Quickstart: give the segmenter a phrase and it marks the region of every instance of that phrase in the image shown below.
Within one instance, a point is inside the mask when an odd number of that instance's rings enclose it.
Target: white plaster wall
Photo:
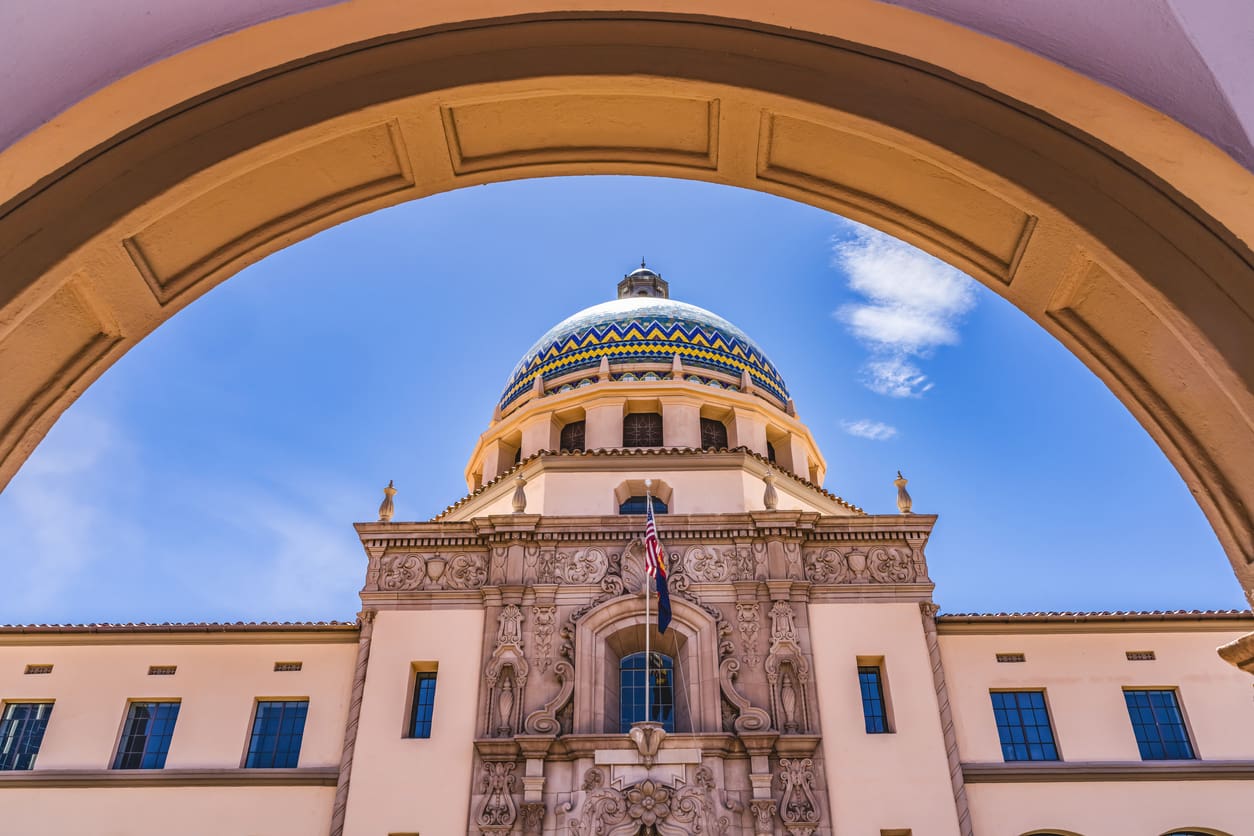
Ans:
[[[833,831],[838,834],[879,834],[882,829],[909,829],[920,836],[957,836],[958,824],[929,658],[918,605],[914,603],[813,604],[809,607],[816,687],[819,698],[828,789],[832,802]],[[882,656],[895,731],[890,734],[866,734],[857,671],[858,656]],[[1010,833],[998,827],[978,832],[994,836]]]
[[[1241,836],[1251,833],[1249,804],[1251,797],[1250,782],[1215,781],[1161,782],[1135,782],[996,784],[967,784],[967,791],[973,829],[980,836],[1013,836],[1045,830],[1074,833],[1083,836],[1155,836],[1187,829],[1201,828]],[[914,833],[931,833],[923,829]]]
[[[1254,759],[1254,696],[1249,675],[1221,661],[1213,648],[1240,635],[1234,632],[1112,633],[1102,634],[940,635],[940,643],[962,760],[968,762],[1002,762],[1002,756],[989,695],[990,689],[1044,689],[1061,758],[1068,761],[1141,761],[1123,695],[1123,687],[1177,687],[1197,756],[1204,759]],[[1154,650],[1156,661],[1128,661],[1126,651]],[[995,655],[1008,652],[1023,652],[1025,663],[997,663]]]
[[[165,768],[240,768],[251,732],[254,704],[258,698],[309,698],[309,706],[298,766],[337,766],[340,756],[357,644],[353,642],[330,644],[170,644],[130,645],[89,643],[76,646],[0,645],[0,701],[15,702],[53,699],[55,703],[36,763],[36,769],[108,769],[112,764],[129,700],[180,699],[181,704]],[[25,664],[54,664],[51,675],[24,675]],[[149,665],[178,665],[176,675],[148,676]],[[300,672],[274,672],[275,661],[302,661]],[[12,796],[6,791],[0,798],[5,805]]]
[[[155,788],[9,789],[0,790],[0,833],[17,836],[207,836],[320,836],[328,832],[335,787],[159,787]]]
[[[399,832],[449,836],[467,831],[478,693],[481,676],[481,646],[484,616],[482,609],[381,612],[376,617],[355,752],[344,836],[379,836]],[[402,736],[408,721],[407,699],[414,662],[437,662],[438,672],[431,738],[413,739]]]

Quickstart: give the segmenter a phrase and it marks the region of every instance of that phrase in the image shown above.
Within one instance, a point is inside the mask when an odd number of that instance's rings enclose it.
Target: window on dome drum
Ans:
[[[630,413],[624,417],[623,432],[623,447],[657,447],[663,444],[662,428],[663,424],[661,415],[657,413]]]
[[[5,703],[3,712],[0,716],[0,771],[32,770],[54,705],[50,702],[20,703]]]
[[[644,515],[647,511],[647,498],[644,496],[631,496],[619,506],[619,515],[630,515],[635,514]],[[668,514],[668,508],[666,503],[654,497],[652,500],[653,511],[655,515]]]
[[[775,448],[772,443],[768,441],[767,444],[767,458],[770,463],[777,463],[777,456]]]
[[[247,768],[297,768],[308,706],[308,700],[288,700],[284,701],[258,701],[245,766]]]
[[[408,736],[412,738],[431,738],[433,715],[437,676],[436,671],[418,671],[415,675],[412,709]]]
[[[1003,755],[1004,761],[1051,761],[1059,759],[1043,691],[996,691],[990,693]]]
[[[620,662],[620,731],[628,732],[632,724],[647,719],[661,723],[667,732],[675,732],[674,699],[674,663],[671,657],[657,652],[652,653],[646,682],[646,654],[642,651],[623,657]],[[648,688],[648,717],[645,716],[645,697]]]
[[[870,734],[889,733],[890,731],[886,709],[881,668],[877,665],[859,665],[858,672],[866,732]]]
[[[585,435],[586,421],[573,421],[562,427],[560,436],[559,449],[567,451],[585,451]]]
[[[115,769],[162,769],[165,764],[180,706],[179,702],[131,702],[113,767]]]
[[[1195,759],[1175,690],[1169,689],[1149,690],[1124,690],[1125,699],[1137,743],[1143,760],[1177,759]]]
[[[714,419],[700,418],[701,444],[703,449],[720,449],[728,447],[728,433],[726,425],[721,421]]]

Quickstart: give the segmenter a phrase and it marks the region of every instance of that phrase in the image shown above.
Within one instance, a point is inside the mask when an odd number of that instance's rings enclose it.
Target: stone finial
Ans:
[[[763,478],[765,485],[763,499],[764,507],[768,510],[775,510],[778,505],[778,495],[775,486],[776,477],[772,470],[768,469]]]
[[[534,379],[533,391],[536,397],[541,397],[545,395],[544,380],[541,374],[537,373]]]
[[[601,359],[598,370],[598,382],[609,382],[611,379],[611,374],[609,361],[608,357],[604,356]]]
[[[526,479],[520,475],[515,478],[516,487],[512,499],[513,512],[520,514],[525,511],[527,503],[527,499],[525,491]]]
[[[385,496],[379,508],[378,515],[378,521],[388,523],[393,519],[394,513],[394,502],[393,497],[399,492],[395,489],[393,480],[390,480],[388,485],[383,489]]]
[[[742,372],[740,384],[740,388],[742,392],[748,393],[753,391],[754,387],[753,381],[747,368],[744,368]]]
[[[900,469],[893,484],[897,487],[897,506],[900,514],[910,514],[912,506],[912,498],[905,488],[909,481],[902,476]]]
[[[673,356],[672,365],[672,379],[676,380],[680,380],[683,378],[684,370],[683,362],[680,355],[677,351]]]

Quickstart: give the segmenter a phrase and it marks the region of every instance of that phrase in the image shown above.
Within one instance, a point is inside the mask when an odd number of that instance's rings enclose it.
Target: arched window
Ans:
[[[700,418],[701,438],[701,449],[722,449],[728,447],[728,433],[726,425],[721,421],[708,418]]]
[[[671,657],[655,652],[648,655],[642,651],[623,657],[620,662],[620,731],[628,732],[632,724],[646,719],[661,723],[667,732],[675,732],[674,679],[674,663]],[[646,690],[648,694],[648,718],[645,711]],[[646,657],[649,661],[646,677]]]
[[[623,447],[654,447],[661,446],[663,442],[662,425],[662,416],[657,413],[630,413],[624,417],[623,432]]]
[[[585,421],[572,421],[561,428],[559,448],[566,451],[585,451]]]
[[[642,515],[646,513],[647,504],[647,500],[646,496],[640,495],[630,497],[620,504],[619,509],[619,515],[626,515],[637,514]],[[654,497],[652,501],[653,511],[655,515],[668,514],[668,508],[666,503]]]

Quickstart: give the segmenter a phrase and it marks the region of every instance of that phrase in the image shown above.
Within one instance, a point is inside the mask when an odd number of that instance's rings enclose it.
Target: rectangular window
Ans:
[[[415,675],[411,721],[409,727],[409,737],[418,738],[429,738],[431,733],[437,673],[433,671],[418,671]]]
[[[50,702],[36,703],[9,703],[4,705],[3,713],[0,717],[0,770],[32,770],[35,762],[53,706]]]
[[[1166,689],[1152,690],[1124,690],[1124,696],[1142,760],[1179,759],[1195,759],[1175,690]]]
[[[284,701],[258,701],[245,766],[247,768],[297,768],[309,700],[288,700]]]
[[[163,769],[180,707],[179,702],[131,702],[113,767],[115,769]]]
[[[1008,691],[1004,692],[990,692],[1003,755],[1004,761],[1051,761],[1059,759],[1043,691]]]
[[[877,665],[859,665],[858,672],[866,732],[870,734],[879,733],[886,733],[890,732],[885,702],[881,668]]]

